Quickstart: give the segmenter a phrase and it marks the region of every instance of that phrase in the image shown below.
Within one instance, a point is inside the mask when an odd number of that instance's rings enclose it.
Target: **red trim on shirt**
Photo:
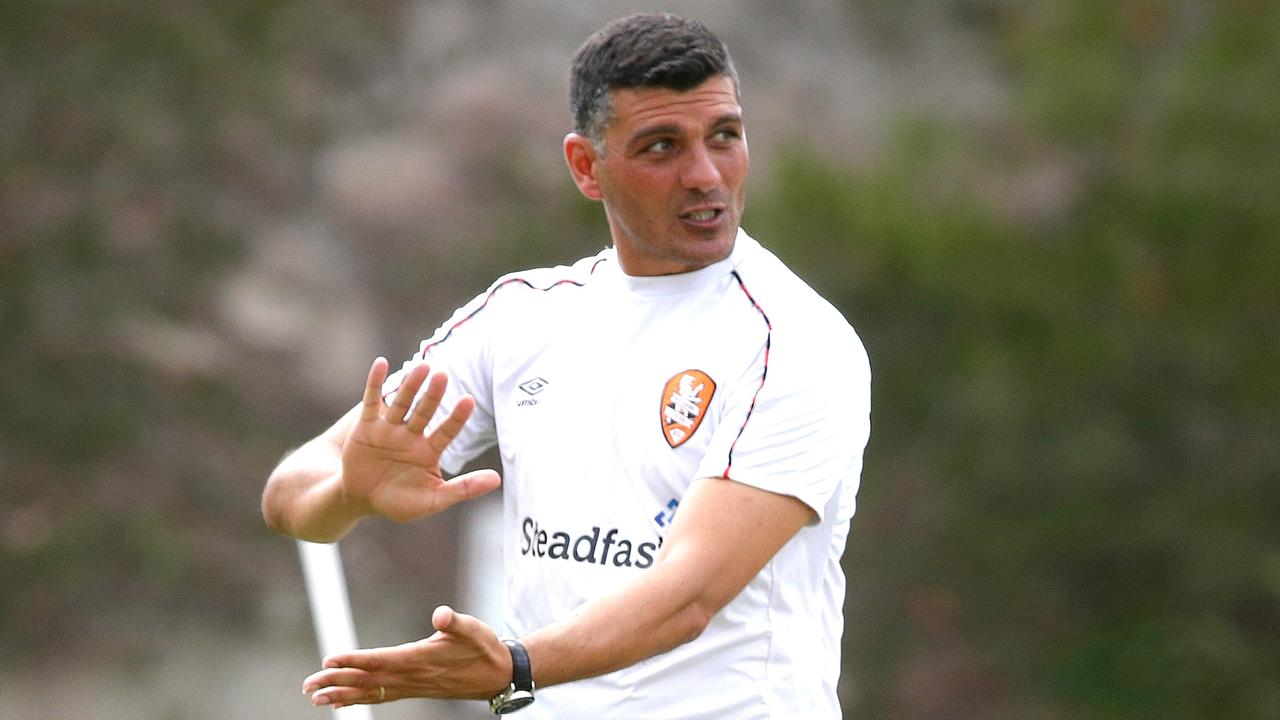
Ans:
[[[743,423],[728,452],[728,459],[726,467],[722,474],[722,479],[729,479],[733,460],[733,452],[751,417],[760,393],[767,378],[771,345],[772,325],[767,315],[749,291],[737,270],[732,270],[731,273],[748,299],[764,321],[767,330],[764,351],[762,374],[759,385],[756,390]]]
[[[488,304],[490,300],[497,291],[508,284],[521,283],[534,290],[546,291],[561,285],[570,284],[581,287],[585,284],[578,281],[567,279],[560,280],[545,287],[537,287],[524,278],[510,278],[494,286],[487,295],[483,303],[472,312],[450,327],[440,339],[433,342],[425,343],[418,354],[422,359],[426,359],[426,354],[429,349],[446,341],[454,331],[481,312]]]
[[[548,291],[556,287],[567,284],[579,287],[584,287],[585,283],[580,281],[567,278],[556,281],[544,287],[537,287],[525,278],[519,277],[513,277],[496,284],[490,289],[480,306],[463,318],[449,327],[442,337],[434,341],[425,343],[417,354],[420,359],[426,359],[426,355],[429,350],[447,340],[455,330],[480,313],[487,305],[497,291],[507,285],[514,283],[521,283],[533,290]],[[592,276],[600,263],[604,262],[606,258],[600,258],[591,267],[587,274]],[[399,388],[382,393],[384,401]]]

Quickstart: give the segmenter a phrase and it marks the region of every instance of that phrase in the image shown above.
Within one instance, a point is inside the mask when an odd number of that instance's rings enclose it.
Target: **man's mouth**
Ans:
[[[686,220],[696,223],[704,223],[712,221],[716,219],[722,214],[723,210],[718,208],[704,208],[684,213],[680,216]]]

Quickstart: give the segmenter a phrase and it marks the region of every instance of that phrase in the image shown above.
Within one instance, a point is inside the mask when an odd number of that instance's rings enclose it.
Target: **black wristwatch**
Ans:
[[[518,640],[506,639],[504,643],[509,649],[512,659],[512,682],[502,693],[490,699],[489,704],[491,710],[498,716],[514,712],[534,703],[534,686],[529,658],[526,649]]]

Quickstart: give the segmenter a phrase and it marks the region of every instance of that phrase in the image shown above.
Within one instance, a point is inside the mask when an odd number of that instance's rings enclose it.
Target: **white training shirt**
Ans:
[[[802,500],[816,517],[789,542],[694,641],[614,673],[539,690],[522,718],[716,718],[840,718],[837,696],[845,580],[840,566],[869,432],[870,370],[862,343],[842,315],[741,230],[730,258],[692,273],[636,278],[622,273],[612,248],[571,265],[509,274],[455,313],[414,355],[449,373],[446,408],[464,392],[476,397],[476,411],[441,463],[452,474],[496,442],[503,462],[506,633],[519,637],[555,621],[651,566],[688,486],[699,477],[722,477]],[[403,369],[383,389],[398,387]]]

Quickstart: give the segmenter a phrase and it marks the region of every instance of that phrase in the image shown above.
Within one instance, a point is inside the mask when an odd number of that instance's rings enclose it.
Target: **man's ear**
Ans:
[[[602,200],[602,195],[598,179],[596,174],[598,154],[594,145],[590,139],[577,133],[569,133],[563,140],[563,150],[568,167],[575,183],[582,194],[590,200]]]

